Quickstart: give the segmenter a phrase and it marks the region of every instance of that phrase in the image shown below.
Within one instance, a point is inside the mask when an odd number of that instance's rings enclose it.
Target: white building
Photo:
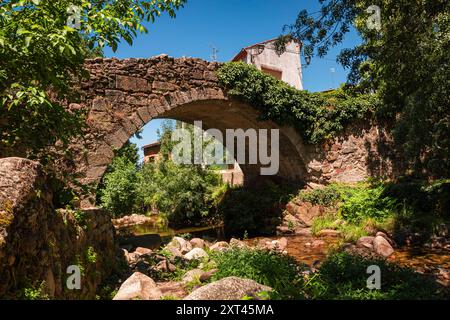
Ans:
[[[280,55],[278,55],[275,49],[274,43],[277,39],[272,39],[243,48],[231,61],[242,61],[248,64],[252,64],[262,71],[273,76],[278,79],[283,81],[300,90],[303,90],[302,79],[302,70],[300,57],[301,43],[296,40],[292,40],[286,44],[286,49],[284,53]]]

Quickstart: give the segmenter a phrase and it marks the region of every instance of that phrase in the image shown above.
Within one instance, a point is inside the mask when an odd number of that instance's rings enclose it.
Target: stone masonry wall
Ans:
[[[23,299],[23,288],[34,289],[42,288],[41,294],[53,298],[67,299],[94,298],[97,287],[114,267],[115,257],[114,231],[109,215],[98,209],[80,211],[54,210],[52,203],[52,192],[48,188],[48,182],[39,163],[30,160],[19,158],[2,158],[0,164],[0,298]],[[68,265],[79,265],[82,271],[81,290],[68,290],[66,286],[67,270]]]
[[[392,138],[388,133],[387,127],[370,121],[360,121],[350,125],[340,134],[322,145],[316,146],[314,151],[310,153],[307,166],[309,175],[308,182],[320,184],[327,184],[333,182],[341,182],[350,183],[362,181],[368,177],[392,178],[402,171],[399,155],[395,151]]]

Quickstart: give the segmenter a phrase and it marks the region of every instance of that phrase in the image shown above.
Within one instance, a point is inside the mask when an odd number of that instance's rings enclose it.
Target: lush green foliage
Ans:
[[[88,218],[85,211],[81,210],[74,210],[73,213],[74,218],[78,225],[79,226],[85,229],[86,227],[87,229],[87,222]]]
[[[137,170],[134,164],[124,157],[117,157],[111,165],[111,171],[104,176],[103,181],[104,189],[100,190],[100,195],[101,205],[111,213],[113,217],[117,217],[128,214],[132,212],[136,201],[136,194]]]
[[[324,188],[319,188],[307,191],[306,190],[302,190],[299,195],[299,199],[302,201],[309,202],[315,205],[331,206],[335,204],[342,199],[338,187],[336,184],[332,184]]]
[[[18,295],[18,298],[22,300],[49,300],[49,296],[45,293],[46,283],[47,282],[43,281],[38,285],[34,286],[26,287],[21,290]]]
[[[327,206],[339,205],[339,213],[342,218],[351,222],[357,222],[364,218],[384,219],[398,208],[398,201],[395,199],[386,195],[385,190],[386,185],[379,183],[374,183],[370,184],[364,183],[354,185],[336,184],[332,184],[326,187],[316,189],[309,191],[301,191],[299,197],[301,200],[310,202],[316,204]]]
[[[222,184],[220,176],[210,168],[192,164],[188,165],[175,164],[170,158],[175,144],[172,140],[172,131],[181,126],[180,122],[165,121],[158,132],[159,140],[161,144],[160,153],[162,159],[154,163],[146,163],[138,173],[137,194],[137,203],[140,208],[146,210],[153,210],[163,214],[167,217],[170,225],[176,227],[196,224],[215,211],[217,201],[226,190],[226,185]],[[191,144],[194,144],[193,125],[184,124],[185,129],[191,131]]]
[[[263,73],[255,67],[241,62],[231,62],[224,65],[219,69],[218,74],[219,81],[229,90],[227,94],[234,96],[247,102],[261,111],[261,118],[273,120],[277,123],[291,125],[296,128],[306,141],[313,143],[318,143],[335,135],[342,130],[351,120],[360,119],[378,108],[378,98],[374,95],[353,95],[340,89],[332,92],[322,93],[311,93],[305,90],[300,91],[283,82]]]
[[[341,231],[345,241],[355,241],[361,237],[372,233],[378,229],[384,229],[390,224],[392,220],[397,218],[401,209],[400,203],[397,199],[386,194],[385,191],[386,185],[379,183],[361,183],[356,185],[332,184],[324,188],[301,193],[300,198],[324,205],[333,208],[325,215],[314,219],[311,232],[316,233],[323,229],[335,229]]]
[[[315,204],[323,205],[329,208],[328,213],[313,220],[312,229],[313,235],[323,229],[334,229],[340,231],[345,241],[353,242],[379,228],[384,229],[385,224],[390,223],[392,218],[396,217],[399,211],[399,204],[397,200],[384,194],[385,185],[378,183],[369,184],[365,183],[360,183],[355,185],[337,184],[332,184],[324,188],[307,191],[302,191],[299,196],[303,201],[309,201]]]
[[[431,183],[420,181],[408,180],[386,185],[384,194],[389,197],[396,199],[400,205],[396,215],[390,226],[394,233],[401,234],[406,232],[413,233],[418,233],[423,236],[422,240],[425,241],[431,236],[439,233],[442,224],[449,224],[450,220],[450,179],[444,179],[435,181]]]
[[[230,276],[234,276],[251,279],[261,284],[272,287],[275,291],[271,296],[275,298],[288,299],[299,299],[303,298],[301,289],[303,285],[303,279],[300,274],[303,269],[292,257],[272,251],[234,247],[226,252],[221,252],[211,253],[212,259],[216,262],[218,270],[213,277],[213,281],[217,280]]]
[[[252,236],[264,234],[267,235],[274,234],[276,226],[280,224],[282,218],[283,204],[287,203],[297,187],[281,183],[280,184],[267,180],[267,181],[246,187],[238,187],[230,188],[223,197],[218,206],[218,214],[223,217],[225,232],[229,237],[233,236],[242,237],[246,232]]]
[[[207,169],[203,169],[199,166],[185,165],[178,165],[169,160],[156,163],[151,163],[145,164],[138,174],[137,187],[137,202],[141,208],[155,209],[159,212],[166,215],[171,226],[184,226],[197,223],[203,218],[209,215],[214,204],[216,198],[220,196],[222,183],[219,175],[213,171]]]
[[[324,229],[332,229],[340,231],[343,241],[348,242],[356,242],[360,237],[368,235],[374,231],[380,229],[384,229],[385,224],[383,223],[386,221],[381,221],[375,220],[371,218],[361,218],[357,221],[347,221],[343,219],[338,215],[332,212],[318,217],[314,219],[311,228],[312,233],[315,234]]]
[[[341,252],[333,254],[327,258],[320,267],[319,271],[311,275],[305,282],[304,291],[307,298],[312,299],[393,299],[399,300],[410,299],[435,299],[444,297],[433,279],[397,265],[389,263],[384,260],[371,260]],[[381,275],[381,286],[380,290],[372,289],[367,289],[367,280],[370,274],[367,273],[367,267],[371,265],[376,265],[380,267]]]
[[[425,238],[437,232],[439,225],[449,220],[450,204],[450,184],[448,180],[439,180],[432,183],[425,183],[421,181],[407,181],[392,183],[383,183],[373,182],[369,184],[361,183],[356,185],[332,184],[322,189],[317,189],[310,191],[302,191],[299,196],[301,200],[323,205],[332,208],[328,214],[317,218],[313,221],[312,232],[316,233],[321,230],[329,228],[341,231],[346,239],[353,241],[370,232],[377,229],[385,229],[395,233],[406,231],[419,233],[428,235]]]
[[[393,133],[397,143],[401,148],[413,173],[418,175],[427,174],[439,177],[448,177],[450,172],[450,135],[450,100],[449,87],[450,75],[448,49],[450,45],[450,6],[447,0],[415,0],[407,1],[385,0],[321,0],[321,7],[317,15],[309,14],[306,10],[302,10],[294,23],[286,28],[290,35],[302,41],[305,56],[312,56],[315,52],[320,56],[325,56],[330,48],[340,43],[345,39],[344,35],[354,26],[360,34],[362,42],[353,48],[343,50],[337,60],[345,67],[350,68],[349,83],[357,86],[361,90],[377,92],[383,102],[383,107],[379,109],[381,116],[386,116],[395,121]],[[366,9],[374,5],[379,6],[381,20],[378,28],[370,28],[367,23],[375,12]]]
[[[397,210],[398,206],[398,202],[395,199],[385,195],[384,190],[385,186],[381,184],[377,185],[373,185],[368,187],[364,186],[361,186],[353,188],[348,188],[347,191],[342,193],[342,203],[340,207],[340,214],[344,220],[352,222],[358,222],[364,218],[384,219]]]
[[[42,148],[52,145],[58,140],[65,144],[71,136],[81,133],[82,116],[74,111],[69,113],[60,105],[52,101],[48,91],[52,90],[52,98],[57,97],[62,101],[69,96],[73,102],[76,97],[71,96],[70,86],[73,81],[77,82],[79,77],[83,76],[82,65],[85,59],[100,53],[103,46],[110,46],[115,50],[122,39],[131,44],[138,32],[147,32],[142,21],[152,21],[164,11],[174,16],[176,9],[183,5],[184,0],[130,0],[108,1],[68,0],[9,0],[0,2],[0,122],[2,129],[0,155],[25,153],[29,156],[36,156]],[[73,5],[80,9],[74,11]]]
[[[127,141],[123,147],[115,152],[115,157],[112,162],[107,168],[104,176],[97,189],[97,203],[99,203],[115,216],[125,215],[132,212],[135,204],[137,194],[136,190],[137,174],[137,169],[139,166],[139,155],[138,147],[134,144]],[[137,133],[138,138],[140,133]]]
[[[114,160],[111,166],[111,171],[104,176],[103,181],[104,189],[99,190],[101,203],[101,206],[108,210],[114,217],[117,217],[128,214],[132,212],[136,202],[137,188],[137,169],[135,165],[125,157],[121,156],[114,159]]]
[[[208,168],[203,168],[199,165],[178,165],[171,160],[170,155],[174,144],[171,139],[171,135],[175,127],[172,122],[166,121],[159,132],[159,139],[161,143],[160,155],[161,159],[155,162],[150,162],[143,165],[138,164],[139,157],[137,147],[133,144],[127,143],[122,149],[117,152],[116,157],[108,169],[98,190],[98,201],[115,216],[120,216],[136,212],[143,213],[156,212],[166,217],[172,227],[176,227],[197,224],[207,217],[211,218],[210,213],[215,213],[215,208],[228,187],[223,184],[219,175]]]

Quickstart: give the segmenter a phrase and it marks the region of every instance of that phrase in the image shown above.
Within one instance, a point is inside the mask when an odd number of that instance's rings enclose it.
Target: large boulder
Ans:
[[[215,251],[224,251],[228,249],[229,248],[229,244],[227,242],[223,241],[219,241],[210,246],[210,250]]]
[[[193,249],[184,255],[184,258],[188,260],[192,260],[207,259],[209,258],[209,256],[206,252],[206,251],[200,248],[195,248]]]
[[[360,248],[366,248],[370,250],[374,249],[373,248],[373,240],[376,238],[372,236],[364,236],[360,238],[359,238],[356,243],[356,246]]]
[[[200,238],[194,238],[190,240],[190,243],[193,248],[198,248],[205,249],[205,247],[206,245],[204,240]]]
[[[253,280],[236,277],[228,277],[206,285],[195,290],[183,299],[186,300],[240,300],[245,296],[249,296],[257,298],[257,294],[263,291],[271,291],[273,288],[259,284]]]
[[[199,280],[200,282],[200,279],[203,275],[206,272],[200,269],[191,269],[193,270],[189,270],[184,276],[183,275],[182,282],[186,284],[195,280]]]
[[[324,207],[320,205],[312,205],[311,203],[298,200],[299,199],[295,199],[286,205],[286,209],[296,220],[299,224],[305,227],[309,227],[312,225],[312,221],[317,217],[322,215],[325,211]]]
[[[118,229],[130,226],[140,225],[153,222],[151,218],[145,215],[132,214],[132,215],[121,217],[122,218],[112,219],[113,226]]]
[[[394,242],[386,233],[379,231],[378,231],[375,236],[380,236],[384,238],[388,241],[391,246],[395,245],[394,244]]]
[[[374,252],[386,258],[390,256],[394,251],[394,250],[390,243],[382,236],[376,236],[373,241],[373,248]]]
[[[135,272],[124,282],[123,282],[113,300],[159,300],[163,293],[158,289],[156,284],[153,279],[139,272]]]
[[[174,248],[180,251],[182,253],[180,254],[185,254],[190,251],[192,250],[192,246],[190,242],[180,237],[174,237],[172,240],[166,247],[168,249],[169,247]]]

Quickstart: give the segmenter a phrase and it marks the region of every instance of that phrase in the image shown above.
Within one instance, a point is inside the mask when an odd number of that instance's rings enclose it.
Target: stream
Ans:
[[[286,249],[287,253],[298,261],[306,264],[310,266],[314,266],[325,260],[330,249],[336,246],[339,242],[339,238],[331,236],[322,237],[318,237],[308,234],[292,235],[260,237],[256,237],[243,240],[250,246],[254,245],[263,240],[269,241],[285,237],[288,241]],[[425,247],[406,247],[396,248],[394,253],[389,259],[389,261],[408,267],[422,273],[435,272],[441,269],[450,270],[450,250]],[[189,234],[193,237],[198,237],[211,242],[219,240],[226,240],[222,226],[217,226],[195,227],[179,229],[172,229],[166,226],[158,226],[154,223],[148,223],[124,228],[129,233],[135,236],[160,235],[163,244],[169,242],[174,236],[178,235]],[[155,247],[158,247],[162,242],[155,243]]]

